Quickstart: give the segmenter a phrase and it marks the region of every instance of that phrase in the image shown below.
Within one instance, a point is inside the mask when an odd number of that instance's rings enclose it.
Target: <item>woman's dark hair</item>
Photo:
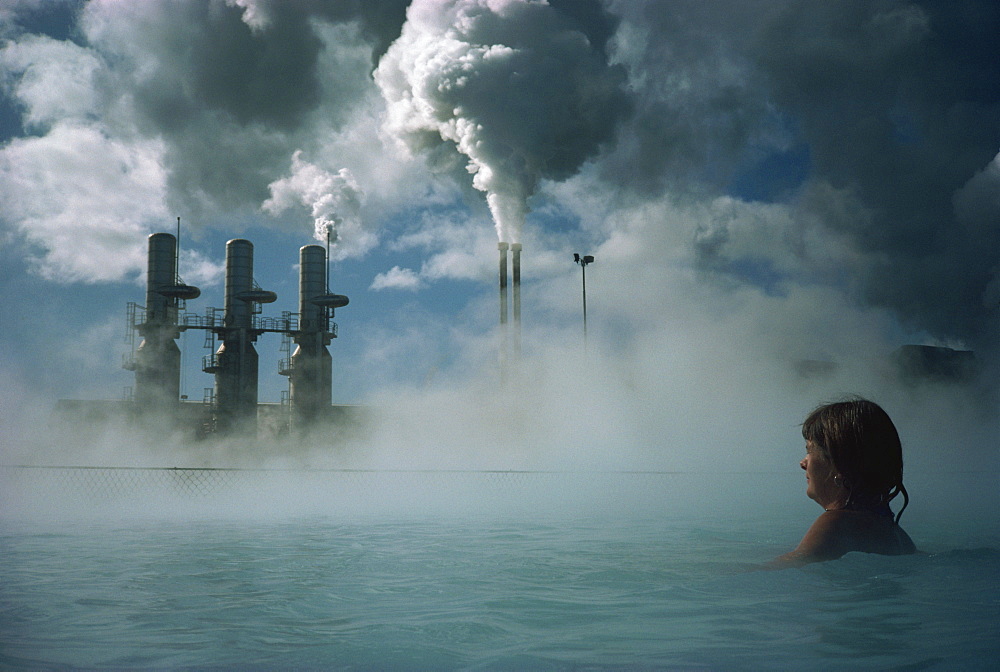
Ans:
[[[848,504],[871,506],[886,504],[901,492],[904,498],[903,506],[895,517],[896,523],[909,502],[903,481],[902,447],[897,430],[886,412],[879,405],[865,399],[856,398],[820,406],[805,419],[802,426],[802,436],[823,452],[843,479],[849,492]]]

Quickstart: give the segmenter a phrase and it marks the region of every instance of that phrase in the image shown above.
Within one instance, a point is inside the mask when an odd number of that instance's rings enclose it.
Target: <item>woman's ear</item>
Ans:
[[[834,484],[839,487],[846,489],[850,489],[850,483],[848,479],[840,474],[835,474],[833,478]]]

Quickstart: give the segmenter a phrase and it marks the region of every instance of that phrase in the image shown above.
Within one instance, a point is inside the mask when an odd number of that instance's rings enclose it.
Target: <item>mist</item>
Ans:
[[[858,394],[883,404],[900,429],[912,502],[904,522],[986,503],[973,477],[998,467],[998,166],[1000,97],[995,82],[997,10],[991,2],[836,2],[817,8],[790,1],[750,7],[740,3],[524,2],[282,3],[216,2],[66,3],[60,25],[46,26],[32,3],[17,3],[3,15],[0,181],[5,332],[0,339],[4,465],[264,470],[279,486],[263,495],[244,483],[232,497],[129,499],[128,513],[169,505],[197,516],[227,511],[455,512],[478,500],[482,510],[564,508],[584,515],[606,507],[726,515],[753,510],[814,512],[802,492],[800,421],[821,402]],[[332,350],[338,402],[358,406],[358,422],[304,435],[194,439],[169,426],[123,419],[65,423],[54,411],[57,398],[111,398],[129,381],[110,342],[124,303],[141,297],[145,235],[172,228],[177,215],[185,221],[181,274],[210,297],[221,293],[222,241],[237,236],[259,241],[256,275],[294,311],[294,249],[331,233],[333,290],[352,296]],[[500,369],[495,286],[497,238],[524,243],[522,359]],[[955,377],[901,371],[896,352],[909,344],[974,354],[975,371]],[[428,485],[431,472],[525,472],[517,488],[492,491],[455,480]],[[662,480],[641,489],[578,480],[623,472],[680,473],[695,481]],[[377,488],[358,481],[338,492],[303,474],[347,471],[391,479]],[[588,271],[588,341],[582,339],[579,271],[573,252],[596,256]],[[29,501],[58,516],[60,486],[49,483]],[[278,394],[277,377],[261,368],[262,400]]]
[[[97,470],[71,483],[35,471],[27,481],[8,483],[4,515],[63,519],[67,516],[212,518],[323,515],[360,519],[473,516],[663,516],[717,520],[753,516],[786,517],[798,511],[803,529],[815,514],[798,463],[804,450],[798,424],[816,404],[857,393],[882,403],[896,423],[904,443],[905,479],[912,499],[903,523],[917,537],[921,523],[985,506],[991,489],[969,489],[997,466],[995,402],[971,382],[902,382],[887,354],[887,343],[852,333],[876,320],[841,309],[824,345],[827,365],[803,366],[781,336],[798,317],[777,311],[766,296],[733,297],[711,306],[691,280],[690,295],[673,294],[670,328],[652,324],[623,342],[614,332],[615,318],[602,312],[612,274],[594,264],[590,333],[585,350],[579,324],[525,328],[525,356],[501,383],[495,334],[465,336],[451,345],[462,348],[450,369],[420,383],[383,384],[363,399],[357,421],[323,427],[306,436],[270,436],[263,426],[257,438],[234,436],[192,440],[189,431],[150,420],[108,419],[82,423],[60,420],[43,400],[29,397],[25,381],[7,381],[5,410],[3,464],[64,467],[236,470],[233,478],[194,490],[176,474],[137,477],[124,470],[102,479]],[[539,302],[547,288],[541,282],[527,293]],[[553,284],[578,281],[578,277],[554,278]],[[492,313],[493,302],[484,299],[483,311]],[[869,356],[855,356],[863,343]],[[988,514],[978,524],[996,524]]]

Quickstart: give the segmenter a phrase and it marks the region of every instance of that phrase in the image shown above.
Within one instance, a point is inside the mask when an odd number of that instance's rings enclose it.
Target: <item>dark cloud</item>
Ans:
[[[9,0],[4,6],[0,6],[0,36],[15,36],[21,34],[34,34],[45,35],[54,39],[63,40],[76,39],[80,37],[76,27],[76,18],[86,0]]]
[[[781,282],[836,282],[864,304],[890,308],[911,327],[942,339],[959,339],[984,345],[997,337],[995,306],[989,305],[1000,262],[1000,211],[986,195],[994,183],[989,173],[967,188],[966,183],[985,171],[1000,149],[1000,40],[1000,5],[990,1],[922,2],[847,0],[820,3],[792,0],[766,3],[616,3],[624,23],[615,38],[615,54],[628,66],[639,109],[613,156],[601,166],[603,176],[636,198],[685,193],[704,199],[724,194],[782,200],[795,212],[777,249],[768,234],[754,251],[751,239],[761,223],[734,218],[702,230],[694,242],[704,267],[773,292]],[[777,278],[772,270],[779,255],[799,258],[799,269]]]
[[[186,90],[173,92],[230,115],[240,124],[261,123],[282,130],[293,128],[301,123],[303,116],[320,103],[320,83],[316,72],[317,56],[324,45],[311,27],[308,15],[298,10],[295,3],[286,4],[284,10],[274,12],[267,26],[259,30],[251,30],[234,8],[198,3],[190,6],[199,16],[185,16],[182,20],[188,31],[183,34],[183,51],[164,61],[173,73],[189,73]],[[160,83],[164,78],[155,77]],[[198,26],[192,32],[190,26]]]
[[[171,3],[145,3],[144,10],[129,17],[129,33],[142,39],[141,53],[121,42],[118,34],[97,33],[93,45],[111,58],[121,57],[126,67],[113,69],[107,91],[110,98],[127,94],[135,108],[131,122],[146,136],[165,139],[170,189],[175,201],[187,209],[200,202],[211,207],[243,207],[256,205],[267,196],[267,186],[288,163],[290,137],[321,101],[321,85],[315,68],[322,45],[303,13],[292,9],[276,14],[266,28],[254,31],[242,20],[240,9],[219,3],[175,2]]]
[[[865,301],[892,308],[904,318],[938,336],[977,340],[996,331],[985,323],[983,293],[1000,264],[1000,229],[985,230],[955,216],[954,195],[1000,151],[1000,86],[994,72],[1000,60],[1000,6],[991,2],[919,3],[850,1],[837,3],[793,3],[762,32],[753,52],[765,74],[772,99],[793,119],[800,138],[809,146],[813,181],[824,181],[856,198],[869,215],[849,220],[823,217],[822,222],[849,237],[864,260],[855,279]]]
[[[356,21],[365,37],[372,45],[372,62],[374,67],[392,42],[399,36],[406,17],[406,9],[411,0],[379,0],[375,2],[368,0],[341,0],[337,2],[329,2],[325,0],[314,0],[310,5],[310,11],[318,16],[322,16],[331,21],[339,22]],[[277,4],[285,4],[278,0],[271,0]]]
[[[315,142],[315,135],[343,123],[362,96],[367,73],[347,69],[331,72],[323,68],[326,53],[355,44],[326,44],[320,32],[324,25],[352,25],[357,45],[367,40],[374,59],[398,33],[405,13],[403,3],[325,2],[250,2],[247,7],[222,1],[179,0],[174,2],[145,2],[128,12],[109,5],[90,6],[87,24],[92,46],[115,63],[106,90],[109,97],[127,95],[135,110],[133,122],[145,135],[165,139],[172,200],[189,207],[220,208],[255,207],[268,197],[268,185],[286,170],[292,153],[301,146]]]
[[[758,73],[747,56],[747,44],[760,22],[766,22],[775,9],[772,5],[683,1],[667,3],[614,3],[614,8],[624,20],[614,39],[614,55],[629,69],[631,85],[637,93],[635,118],[620,139],[620,150],[601,165],[604,177],[630,192],[653,198],[669,190],[703,190],[707,185],[721,190],[732,177],[741,161],[758,158],[759,145],[771,143],[783,132],[781,121],[770,107]]]
[[[94,212],[101,185],[116,185],[117,204],[100,220],[113,232],[127,200],[141,194],[156,215],[173,210],[237,217],[269,199],[271,185],[290,176],[293,154],[325,176],[338,174],[333,154],[352,155],[360,190],[372,193],[405,192],[402,165],[373,130],[384,112],[396,134],[451,172],[473,170],[480,189],[509,195],[516,221],[543,180],[571,179],[587,163],[609,210],[680,201],[679,211],[704,214],[664,225],[690,228],[685,243],[707,276],[779,296],[794,284],[831,286],[865,305],[888,308],[915,331],[980,347],[998,336],[1000,293],[1000,77],[1000,5],[990,0],[922,1],[887,0],[663,2],[553,0],[549,3],[428,3],[298,0],[188,0],[86,3],[73,26],[78,4],[63,2],[48,20],[39,3],[22,0],[16,13],[57,39],[8,30],[0,57],[8,105],[0,108],[0,124],[12,138],[3,145],[8,217],[27,234],[63,229],[79,219],[79,202]],[[59,203],[34,175],[51,175],[65,196]],[[94,152],[135,159],[92,166]],[[124,229],[128,235],[144,226],[136,214]]]

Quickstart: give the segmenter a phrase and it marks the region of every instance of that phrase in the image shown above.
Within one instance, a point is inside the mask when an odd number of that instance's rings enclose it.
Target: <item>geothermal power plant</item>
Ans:
[[[167,421],[176,427],[193,429],[197,435],[256,434],[264,419],[270,433],[303,434],[330,421],[351,420],[356,406],[332,405],[332,360],[328,347],[337,335],[334,311],[349,304],[349,297],[329,292],[328,249],[314,243],[300,248],[297,312],[284,311],[279,317],[262,317],[262,305],[275,302],[277,295],[260,287],[254,280],[254,246],[248,239],[232,239],[226,245],[224,299],[223,308],[208,307],[203,314],[186,312],[186,302],[202,295],[199,288],[181,282],[178,271],[178,237],[166,232],[149,235],[145,304],[128,303],[127,317],[131,346],[123,367],[134,372],[134,388],[124,408],[144,422]],[[509,381],[521,360],[521,243],[499,242],[499,360],[501,380]],[[951,383],[973,380],[978,369],[973,353],[934,346],[902,346],[893,356],[892,364],[900,381],[911,385],[931,381]],[[211,352],[202,358],[202,371],[214,375],[214,386],[206,389],[200,404],[181,396],[182,354],[177,342],[183,331],[204,331],[204,346]],[[280,334],[282,354],[277,372],[288,378],[288,391],[282,393],[281,404],[263,404],[258,402],[258,337],[268,333]],[[117,411],[121,402],[88,402],[60,400],[62,410],[94,417]],[[794,363],[795,372],[804,377],[829,374],[836,366],[830,362],[805,360]]]
[[[328,250],[319,244],[306,245],[299,249],[298,311],[285,311],[278,317],[263,317],[262,306],[276,301],[277,293],[261,288],[254,280],[254,245],[246,239],[234,239],[227,242],[223,308],[209,307],[202,313],[186,312],[186,302],[201,297],[201,289],[181,282],[178,270],[179,236],[168,233],[149,234],[145,302],[143,306],[131,301],[127,306],[128,333],[131,346],[122,367],[135,373],[134,384],[125,407],[143,422],[167,421],[173,426],[195,430],[197,435],[255,434],[265,415],[271,433],[305,433],[315,426],[336,419],[343,419],[354,407],[332,405],[332,360],[328,347],[337,335],[334,311],[349,304],[349,297],[329,292]],[[500,376],[506,380],[521,356],[521,243],[499,242],[500,353]],[[178,340],[183,332],[194,330],[205,332],[204,346],[210,352],[202,357],[202,370],[214,376],[214,387],[206,388],[200,404],[181,395],[182,355]],[[288,389],[279,405],[258,402],[259,365],[256,344],[261,334],[280,334],[282,353],[277,373],[288,377]],[[92,414],[108,412],[108,406],[61,400],[63,410]]]
[[[197,427],[199,434],[256,433],[263,405],[258,402],[258,354],[254,345],[265,332],[282,336],[282,351],[292,353],[279,361],[279,373],[288,377],[288,395],[283,395],[282,406],[286,411],[277,431],[303,432],[332,417],[332,361],[328,347],[337,334],[337,325],[332,320],[336,309],[348,305],[349,297],[328,291],[328,250],[316,244],[300,248],[298,313],[283,312],[280,317],[262,317],[262,305],[275,302],[277,295],[256,285],[253,271],[254,245],[246,239],[232,239],[227,244],[223,308],[208,307],[203,314],[186,312],[186,301],[200,297],[201,289],[181,282],[178,271],[178,237],[169,233],[152,233],[148,238],[147,286],[144,305],[128,303],[128,326],[133,345],[123,367],[134,372],[133,408],[140,418],[165,418],[179,424]],[[501,375],[504,379],[521,354],[521,243],[499,242],[500,354]],[[206,388],[201,404],[185,403],[181,396],[181,351],[177,343],[182,331],[202,330],[209,353],[202,358],[202,370],[215,376],[214,388]],[[137,348],[133,343],[137,335],[142,339]]]
[[[258,287],[253,277],[253,243],[239,238],[227,242],[223,309],[209,307],[203,315],[185,312],[186,301],[200,296],[200,289],[179,281],[177,237],[166,232],[149,235],[146,305],[128,304],[129,333],[143,337],[124,367],[135,372],[134,407],[140,417],[163,417],[181,423],[197,423],[200,433],[256,433],[259,414],[258,391],[258,355],[254,345],[261,334],[276,333],[282,336],[282,351],[295,351],[280,362],[279,373],[289,377],[287,430],[300,433],[331,417],[332,362],[328,347],[337,334],[333,318],[335,309],[348,305],[348,297],[328,292],[327,250],[318,244],[301,247],[298,313],[284,312],[277,318],[260,316],[262,305],[276,301],[276,293]],[[176,341],[183,330],[202,330],[211,353],[202,358],[202,370],[215,376],[215,388],[207,388],[204,400],[191,412],[192,404],[183,404],[180,394],[181,353]]]

